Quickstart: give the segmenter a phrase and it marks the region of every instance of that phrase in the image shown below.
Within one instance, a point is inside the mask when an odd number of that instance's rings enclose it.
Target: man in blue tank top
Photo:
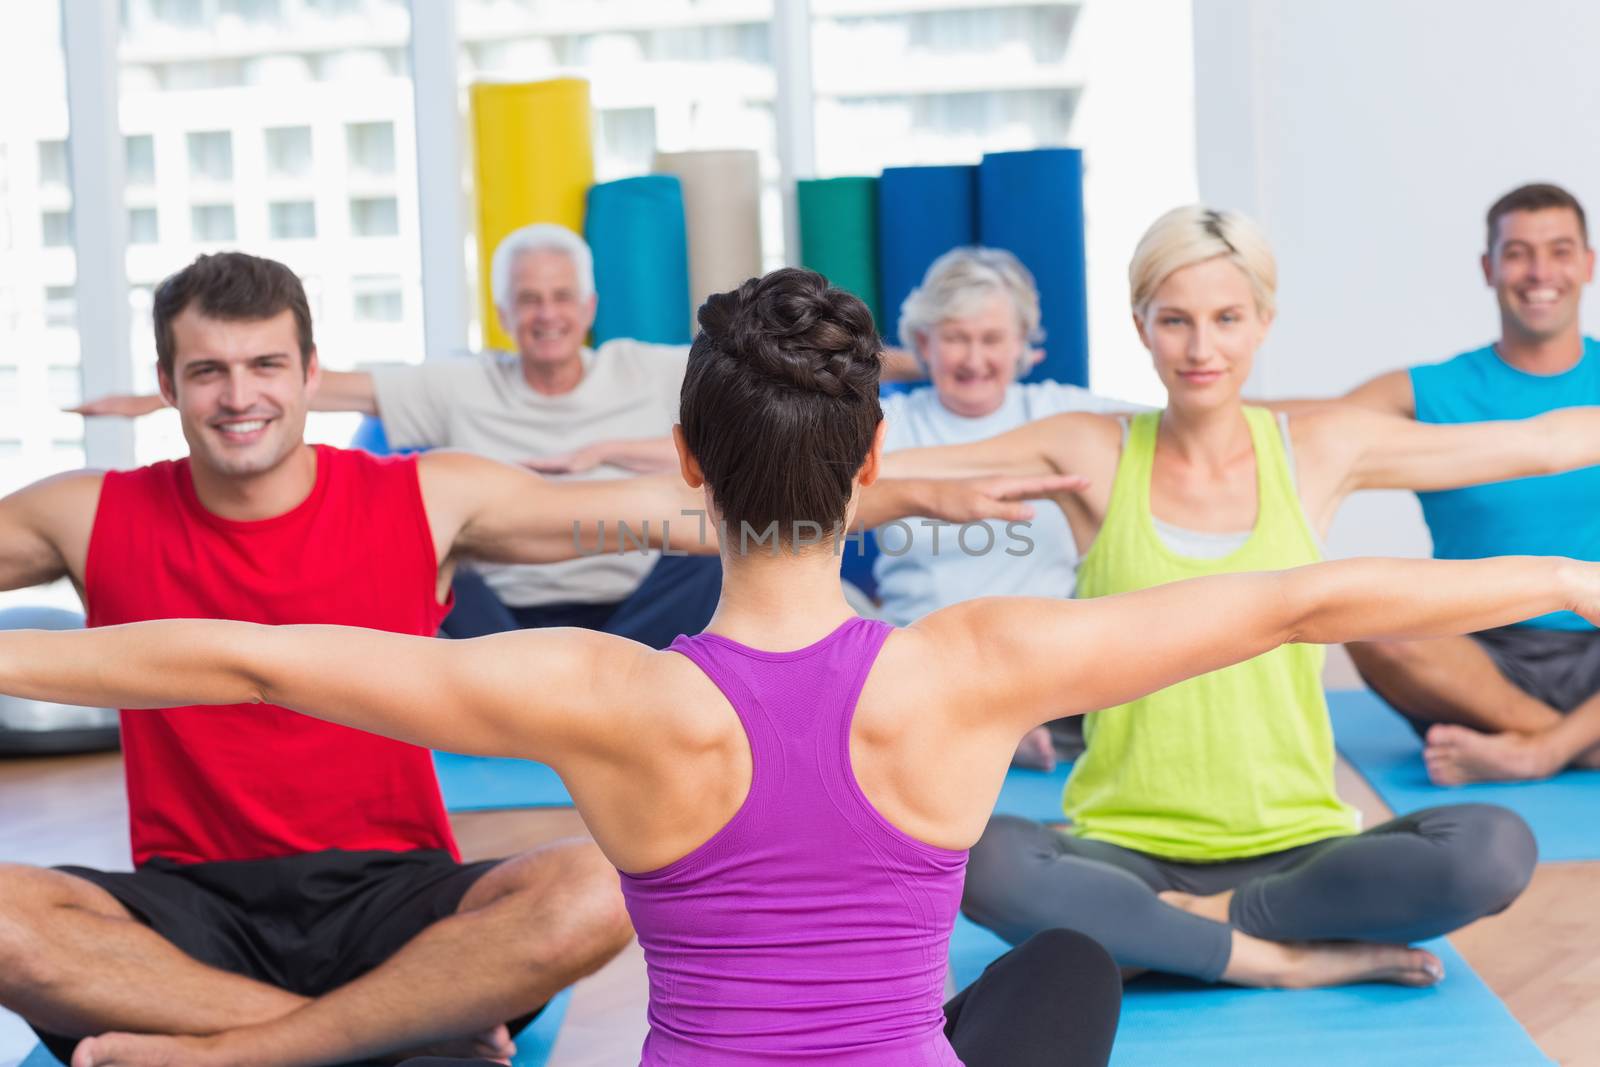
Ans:
[[[1600,632],[1572,612],[1562,612],[1465,637],[1418,642],[1365,643],[1349,646],[1356,665],[1370,685],[1425,731],[1428,773],[1438,784],[1543,778],[1569,766],[1600,768]],[[1346,400],[1436,423],[1525,418],[1560,407],[1600,403],[1600,342],[1582,335],[1578,319],[1580,298],[1596,266],[1582,207],[1568,191],[1546,183],[1515,188],[1491,206],[1482,269],[1500,304],[1501,336],[1495,343],[1440,362],[1385,374],[1352,391]],[[1501,554],[1542,554],[1600,560],[1600,466],[1568,473],[1419,495],[1437,558],[1473,558]]]

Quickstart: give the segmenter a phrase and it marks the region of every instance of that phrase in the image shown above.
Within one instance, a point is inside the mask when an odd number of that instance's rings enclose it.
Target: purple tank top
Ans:
[[[892,626],[854,618],[814,645],[790,652],[764,652],[712,634],[678,638],[670,648],[697,664],[731,702],[746,730],[754,763],[748,798],[723,828],[684,858],[650,873],[621,876],[622,888],[650,973],[649,1030],[641,1060],[646,1067],[789,1063],[891,1067],[960,1067],[943,1033],[942,1001],[948,945],[960,898],[968,853],[923,844],[895,828],[872,807],[855,780],[849,761],[850,720],[870,669]]]

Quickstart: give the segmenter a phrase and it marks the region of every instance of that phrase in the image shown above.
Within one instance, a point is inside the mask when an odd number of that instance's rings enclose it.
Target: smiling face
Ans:
[[[1568,208],[1557,207],[1528,211],[1510,211],[1498,220],[1494,245],[1483,258],[1484,278],[1495,291],[1502,318],[1502,329],[1508,338],[1535,343],[1549,340],[1576,329],[1582,288],[1593,279],[1595,253],[1587,246],[1577,214]]]
[[[251,478],[279,468],[302,443],[306,412],[319,374],[314,350],[302,361],[293,313],[287,309],[267,319],[239,320],[209,318],[190,305],[171,320],[174,354],[171,372],[160,370],[161,395],[179,412],[183,432],[190,448],[191,462],[225,478]]]
[[[1019,317],[1010,295],[996,291],[975,308],[971,314],[943,319],[928,333],[918,335],[920,351],[927,366],[930,379],[944,408],[964,417],[981,417],[996,411],[1003,404],[1008,387],[1014,382],[1027,346]]]
[[[1175,270],[1158,285],[1142,316],[1135,314],[1135,324],[1142,342],[1152,355],[1155,368],[1168,392],[1169,406],[1177,409],[1214,407],[1237,402],[1253,364],[1253,357],[1270,327],[1270,317],[1262,314],[1246,274],[1226,257],[1216,257]]]
[[[546,371],[580,360],[580,353],[595,316],[596,295],[581,296],[578,272],[571,258],[561,251],[540,250],[519,254],[513,262],[510,274],[509,306],[500,308],[502,324],[513,337],[522,360]]]

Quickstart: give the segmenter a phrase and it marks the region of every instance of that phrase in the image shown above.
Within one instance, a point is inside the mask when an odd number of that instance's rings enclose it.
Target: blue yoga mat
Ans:
[[[1009,771],[994,810],[998,814],[1014,815],[1049,823],[1060,823],[1065,821],[1062,802],[1062,795],[1071,767],[1071,763],[1059,763],[1054,771],[1047,774],[1039,771],[1015,768]]]
[[[592,334],[596,345],[619,337],[666,344],[686,344],[691,340],[683,312],[689,301],[688,253],[681,184],[675,175],[650,175],[591,186],[588,195],[584,233],[593,251],[596,288],[599,298]]]
[[[435,765],[447,810],[458,812],[571,805],[571,797],[556,773],[546,765],[526,760],[468,756],[435,751]],[[995,810],[1048,822],[1062,822],[1061,794],[1071,765],[1060,765],[1051,774],[1014,768],[1008,775]]]
[[[512,1062],[513,1067],[545,1067],[557,1037],[573,993],[569,987],[553,998],[545,1010],[514,1039],[518,1050]],[[58,1060],[42,1045],[37,1045],[18,1067],[62,1067]]]
[[[1567,771],[1548,781],[1439,787],[1429,782],[1421,756],[1422,742],[1401,716],[1370,691],[1329,691],[1328,698],[1337,747],[1397,815],[1448,803],[1480,802],[1501,805],[1521,815],[1535,832],[1541,861],[1600,860],[1600,771]]]
[[[459,812],[520,808],[570,806],[573,800],[554,769],[533,761],[504,758],[468,756],[435,751],[434,761],[447,811]]]
[[[898,323],[902,305],[911,290],[920,284],[929,266],[938,256],[954,248],[975,245],[978,240],[977,201],[977,168],[972,166],[885,167],[877,186],[879,296],[883,319],[878,326],[887,344],[899,344]]]
[[[1443,961],[1447,978],[1431,990],[1376,984],[1298,991],[1243,989],[1154,976],[1138,979],[1127,986],[1111,1067],[1157,1067],[1181,1062],[1186,1067],[1378,1067],[1447,1064],[1451,1067],[1518,1067],[1550,1064],[1519,1023],[1448,942],[1442,939],[1425,944]],[[958,989],[976,979],[986,965],[1009,948],[999,937],[959,917],[951,941],[951,976]]]
[[[1008,249],[1033,272],[1040,294],[1046,359],[1028,376],[1028,380],[1052,380],[1088,386],[1087,300],[1082,191],[1082,159],[1080,149],[1055,148],[984,155],[978,171],[979,234],[982,245]]]

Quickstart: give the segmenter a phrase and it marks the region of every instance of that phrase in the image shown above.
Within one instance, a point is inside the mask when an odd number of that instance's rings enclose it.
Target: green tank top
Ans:
[[[1178,860],[1219,861],[1275,852],[1358,830],[1358,814],[1339,800],[1334,787],[1334,746],[1321,680],[1325,651],[1320,645],[1286,645],[1246,662],[1194,678],[1132,702],[1085,716],[1086,753],[1074,765],[1063,803],[1076,835]],[[1197,576],[1292,567],[1320,560],[1318,541],[1306,521],[1274,415],[1264,408],[1245,408],[1258,475],[1258,515],[1247,543],[1221,559],[1194,559],[1174,553],[1158,536],[1150,509],[1151,476],[1161,412],[1135,415],[1115,476],[1106,521],[1080,567],[1077,596],[1088,598],[1136,590]],[[1226,620],[1196,617],[1195,625],[1226,625]]]

